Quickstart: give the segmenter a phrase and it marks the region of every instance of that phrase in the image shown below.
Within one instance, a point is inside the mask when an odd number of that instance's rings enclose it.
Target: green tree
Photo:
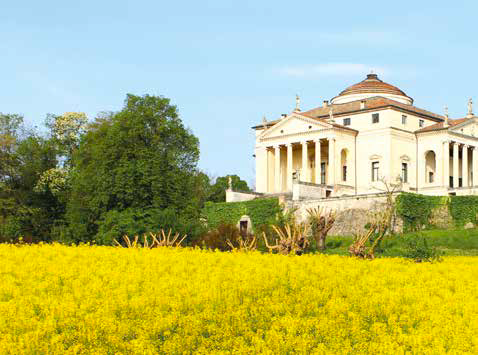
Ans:
[[[211,187],[209,196],[207,201],[216,202],[225,202],[226,198],[225,190],[229,187],[229,176],[231,180],[232,189],[236,191],[250,192],[251,191],[247,184],[244,180],[241,180],[239,176],[235,175],[227,175],[222,177],[218,177],[215,182]]]
[[[61,214],[62,209],[56,198],[47,192],[37,193],[34,189],[39,177],[47,170],[57,165],[55,149],[49,140],[41,137],[31,131],[26,131],[23,126],[23,118],[18,115],[6,115],[0,114],[0,239],[9,240],[21,235],[29,237],[33,240],[48,240],[52,224]]]
[[[93,123],[81,140],[77,149],[73,151],[72,160],[73,169],[70,177],[71,195],[67,209],[67,216],[73,241],[85,241],[94,238],[97,233],[105,229],[100,224],[117,220],[135,221],[158,213],[145,213],[149,210],[167,210],[190,220],[198,219],[200,199],[195,193],[202,188],[201,178],[196,169],[199,153],[198,139],[183,125],[176,108],[167,98],[146,95],[141,97],[129,94],[121,111],[114,114],[104,115]],[[95,237],[106,243],[102,236]],[[126,212],[122,214],[114,213],[109,211]],[[130,228],[123,225],[123,229]]]

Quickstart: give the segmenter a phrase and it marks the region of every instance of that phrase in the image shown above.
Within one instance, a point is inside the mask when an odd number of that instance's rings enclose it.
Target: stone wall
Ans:
[[[358,232],[365,231],[365,225],[370,222],[369,213],[381,209],[386,205],[386,194],[371,194],[369,195],[364,195],[332,198],[312,200],[296,201],[290,201],[285,205],[289,209],[296,209],[295,215],[299,221],[304,221],[307,217],[307,209],[319,207],[329,210],[333,210],[337,211],[337,216],[336,221],[332,229],[330,230],[329,235],[351,236]],[[393,220],[393,228],[395,232],[400,233],[403,229],[403,221],[399,218],[395,217]]]
[[[327,189],[323,185],[319,185],[311,183],[303,182],[293,182],[293,200],[298,201],[304,199],[321,199],[326,197],[326,193]]]
[[[249,192],[242,192],[234,191],[227,189],[226,192],[226,202],[240,202],[252,200],[254,199],[262,196],[263,195],[259,193]]]

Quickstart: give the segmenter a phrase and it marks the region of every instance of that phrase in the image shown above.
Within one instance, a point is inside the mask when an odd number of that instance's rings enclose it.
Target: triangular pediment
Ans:
[[[478,117],[473,117],[457,125],[450,128],[450,131],[454,132],[473,137],[478,137]]]
[[[261,139],[277,137],[288,135],[291,135],[303,133],[324,129],[329,129],[333,127],[332,125],[326,122],[317,120],[312,118],[295,113],[294,113],[287,116],[273,126],[264,131],[261,135]]]

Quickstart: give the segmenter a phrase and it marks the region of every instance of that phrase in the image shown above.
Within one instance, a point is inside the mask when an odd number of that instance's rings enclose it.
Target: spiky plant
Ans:
[[[257,241],[256,236],[248,236],[244,237],[240,235],[236,238],[235,243],[231,242],[228,238],[226,241],[227,245],[234,251],[246,252],[254,250],[258,249],[257,248]]]
[[[303,253],[310,243],[308,235],[308,228],[307,224],[286,224],[284,228],[280,228],[274,225],[272,227],[278,237],[275,242],[275,245],[270,245],[264,232],[263,231],[263,236],[266,246],[270,252],[277,250],[279,254],[287,255],[291,254],[300,255]]]
[[[137,234],[132,241],[127,235],[123,235],[124,245],[120,243],[115,239],[113,240],[117,246],[131,248],[147,248],[151,249],[164,246],[169,247],[180,247],[183,242],[187,236],[187,234],[180,239],[180,233],[178,232],[172,235],[172,231],[170,228],[168,233],[166,234],[162,228],[159,234],[149,233],[149,236],[146,234],[143,235],[143,243],[139,243],[139,237]],[[151,242],[149,238],[149,237],[151,237]]]

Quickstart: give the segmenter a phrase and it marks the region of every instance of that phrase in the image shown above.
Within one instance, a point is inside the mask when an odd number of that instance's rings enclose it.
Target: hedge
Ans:
[[[411,230],[420,229],[422,225],[430,226],[429,220],[433,210],[440,206],[446,205],[455,225],[462,226],[468,222],[477,223],[478,205],[478,196],[431,196],[409,193],[401,193],[396,200],[397,214],[404,220],[404,230]]]
[[[217,203],[207,202],[202,211],[202,217],[206,219],[209,228],[217,228],[221,223],[236,224],[243,215],[247,215],[251,218],[252,226],[258,226],[275,222],[279,213],[281,213],[282,209],[277,198],[262,198],[241,202],[227,202]]]

